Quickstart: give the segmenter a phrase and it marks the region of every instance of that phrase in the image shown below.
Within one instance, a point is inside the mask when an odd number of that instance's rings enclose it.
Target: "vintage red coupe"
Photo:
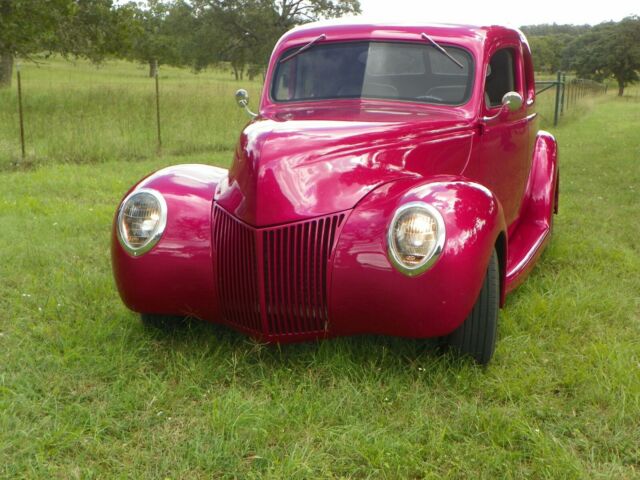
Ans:
[[[258,115],[250,113],[246,91],[238,90],[237,101],[254,117],[242,131],[230,170],[204,165],[180,165],[163,169],[143,179],[129,191],[118,208],[113,229],[112,260],[117,286],[124,303],[149,323],[187,316],[226,324],[267,342],[286,342],[365,333],[424,338],[437,337],[484,365],[493,355],[499,309],[508,293],[524,280],[547,243],[558,204],[557,145],[551,134],[538,130],[533,66],[528,44],[520,31],[497,26],[473,26],[315,23],[287,32],[276,45],[268,67]]]

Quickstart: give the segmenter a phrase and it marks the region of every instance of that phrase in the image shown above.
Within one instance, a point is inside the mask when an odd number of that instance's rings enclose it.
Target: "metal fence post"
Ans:
[[[561,99],[560,114],[563,115],[565,108],[565,99],[566,79],[566,73],[562,73],[562,88]]]
[[[21,77],[20,64],[18,63],[16,67],[17,82],[18,100],[19,123],[20,131],[21,157],[24,162],[26,156],[25,147],[24,122],[23,109],[22,96]]]
[[[155,59],[155,83],[156,105],[156,112],[157,134],[157,150],[158,154],[161,154],[162,146],[161,133],[160,112],[159,89],[159,82],[158,63]]]
[[[561,90],[562,80],[562,75],[559,70],[557,74],[556,91],[555,105],[554,118],[554,126],[558,126],[558,121],[560,106]]]
[[[571,82],[570,88],[569,99],[569,103],[573,106],[575,106],[575,80],[574,78]]]

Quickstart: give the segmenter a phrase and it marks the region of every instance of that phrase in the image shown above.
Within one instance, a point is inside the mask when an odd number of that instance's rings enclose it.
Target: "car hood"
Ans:
[[[215,199],[218,204],[248,224],[259,227],[297,221],[353,208],[366,194],[378,186],[401,178],[442,174],[460,174],[469,158],[472,132],[469,121],[452,109],[393,110],[382,108],[365,108],[360,105],[329,109],[307,108],[290,109],[259,117],[246,126],[241,135],[227,179],[219,184]]]

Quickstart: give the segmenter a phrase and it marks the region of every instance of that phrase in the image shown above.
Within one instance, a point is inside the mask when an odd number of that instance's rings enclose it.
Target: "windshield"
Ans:
[[[326,99],[357,98],[373,98],[407,100],[434,104],[461,105],[467,101],[471,93],[473,62],[470,54],[462,48],[445,46],[446,51],[459,65],[429,43],[370,42],[316,44],[298,55],[292,56],[300,47],[287,50],[280,57],[271,87],[272,98],[278,102]]]

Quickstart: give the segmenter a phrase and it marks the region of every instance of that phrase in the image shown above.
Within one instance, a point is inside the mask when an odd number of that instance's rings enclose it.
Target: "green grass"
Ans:
[[[28,162],[37,165],[60,162],[89,163],[118,160],[136,160],[154,157],[157,150],[155,81],[147,77],[147,67],[121,61],[112,61],[98,68],[82,61],[73,63],[52,57],[38,65],[27,63],[22,67],[25,139]],[[256,81],[235,82],[229,72],[216,70],[195,75],[183,69],[162,67],[160,77],[160,98],[163,153],[170,155],[208,153],[232,150],[237,139],[237,133],[247,121],[247,116],[235,104],[234,93],[237,88],[247,88],[251,95],[251,106],[257,107],[261,83]],[[19,127],[16,81],[11,90],[0,90],[0,170],[20,160]]]
[[[167,164],[196,161],[228,165],[230,153],[213,149],[188,155],[140,158],[135,162],[92,156],[93,165],[66,164],[65,147],[40,132],[39,144],[50,152],[46,162],[32,171],[0,172],[0,477],[9,478],[486,478],[640,478],[640,201],[640,140],[638,103],[608,99],[594,103],[584,114],[554,131],[560,143],[562,179],[560,209],[553,241],[528,281],[510,296],[502,313],[495,361],[486,369],[439,354],[426,342],[366,336],[287,346],[263,346],[225,328],[200,324],[170,334],[147,330],[119,301],[110,272],[109,237],[112,215],[120,197],[141,175]],[[108,139],[84,138],[87,148],[118,146],[117,130],[104,123]],[[212,114],[211,118],[230,132],[232,128]],[[228,115],[241,115],[233,104]]]

